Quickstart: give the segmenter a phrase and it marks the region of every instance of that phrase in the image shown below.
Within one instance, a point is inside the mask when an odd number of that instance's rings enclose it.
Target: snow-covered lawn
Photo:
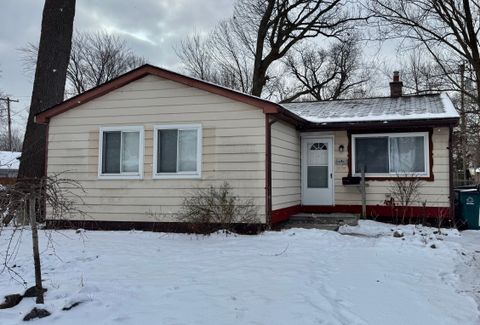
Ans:
[[[402,238],[392,237],[393,226],[364,220],[359,226],[341,229],[347,235],[329,231],[295,229],[279,232],[269,232],[256,236],[243,236],[219,234],[203,237],[191,235],[139,232],[88,232],[62,231],[51,233],[52,243],[47,247],[46,233],[42,231],[42,264],[47,291],[45,307],[53,314],[49,317],[32,322],[37,324],[312,324],[480,324],[476,294],[480,289],[480,232],[473,231],[460,233],[451,229],[444,235],[434,234],[435,229],[410,226],[399,227],[406,235]],[[14,269],[32,285],[33,279],[29,233],[24,231]],[[0,325],[17,324],[34,305],[33,298],[25,298],[17,307],[0,311]],[[5,271],[0,276],[0,294],[22,293],[24,288]],[[10,231],[5,229],[0,235],[0,253],[4,254]],[[78,301],[82,303],[68,311],[62,311],[63,307]]]

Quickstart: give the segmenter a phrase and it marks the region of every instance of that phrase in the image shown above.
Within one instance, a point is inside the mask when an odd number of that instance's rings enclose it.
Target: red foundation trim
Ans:
[[[445,219],[450,217],[450,207],[420,207],[416,206],[407,208],[406,217],[423,218],[421,217],[432,218],[440,218]],[[310,213],[353,213],[360,214],[362,209],[361,205],[337,205],[333,206],[302,206],[300,211]],[[367,218],[388,217],[396,217],[401,216],[403,212],[401,207],[383,206],[375,206],[369,205],[367,208]]]
[[[290,207],[279,209],[272,211],[271,220],[272,224],[273,224],[288,220],[291,215],[298,213],[302,210],[300,205],[296,205]]]

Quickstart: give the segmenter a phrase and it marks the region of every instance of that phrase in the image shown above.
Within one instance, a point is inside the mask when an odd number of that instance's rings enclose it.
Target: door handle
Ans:
[[[333,177],[333,173],[330,173],[330,177],[332,180]]]

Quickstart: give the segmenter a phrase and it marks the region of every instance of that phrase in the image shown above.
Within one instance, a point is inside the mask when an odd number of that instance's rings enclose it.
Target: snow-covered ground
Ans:
[[[18,169],[19,167],[19,162],[18,158],[20,157],[21,153],[21,152],[0,151],[0,169]]]
[[[461,232],[450,230],[435,235],[435,229],[410,226],[396,227],[371,221],[362,221],[358,227],[341,228],[342,234],[330,231],[295,229],[279,232],[269,232],[256,236],[214,234],[208,237],[189,235],[142,232],[84,232],[66,231],[52,232],[49,247],[45,231],[41,234],[43,270],[47,292],[45,306],[53,315],[33,322],[39,324],[322,324],[480,324],[476,295],[480,290],[480,231]],[[33,277],[29,232],[24,232],[13,269],[32,285]],[[34,298],[25,298],[18,306],[0,311],[0,325],[17,324],[34,305]],[[23,292],[24,288],[5,271],[0,276],[0,294]],[[11,230],[4,230],[0,235],[0,253],[4,254]],[[400,229],[404,234],[403,238],[392,237],[393,229]],[[79,301],[83,303],[67,311],[62,311],[63,307]]]

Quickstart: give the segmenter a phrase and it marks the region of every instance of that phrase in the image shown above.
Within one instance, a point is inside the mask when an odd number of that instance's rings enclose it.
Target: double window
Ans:
[[[200,177],[201,161],[201,126],[196,124],[187,125],[171,125],[155,126],[153,133],[153,178],[193,178]],[[144,134],[143,127],[138,126],[100,128],[99,163],[99,178],[108,179],[123,179],[127,178],[134,179],[139,179],[143,178]]]
[[[355,174],[359,176],[363,167],[367,176],[377,176],[381,177],[398,176],[429,176],[429,139],[428,132],[419,132],[417,133],[368,134],[352,135],[352,168]]]
[[[99,163],[99,178],[134,178],[138,179],[142,178],[143,172],[143,146],[144,132],[143,127],[134,126],[128,127],[123,126],[118,128],[114,127],[106,128],[101,128],[100,133],[100,152],[99,156],[101,160]]]

